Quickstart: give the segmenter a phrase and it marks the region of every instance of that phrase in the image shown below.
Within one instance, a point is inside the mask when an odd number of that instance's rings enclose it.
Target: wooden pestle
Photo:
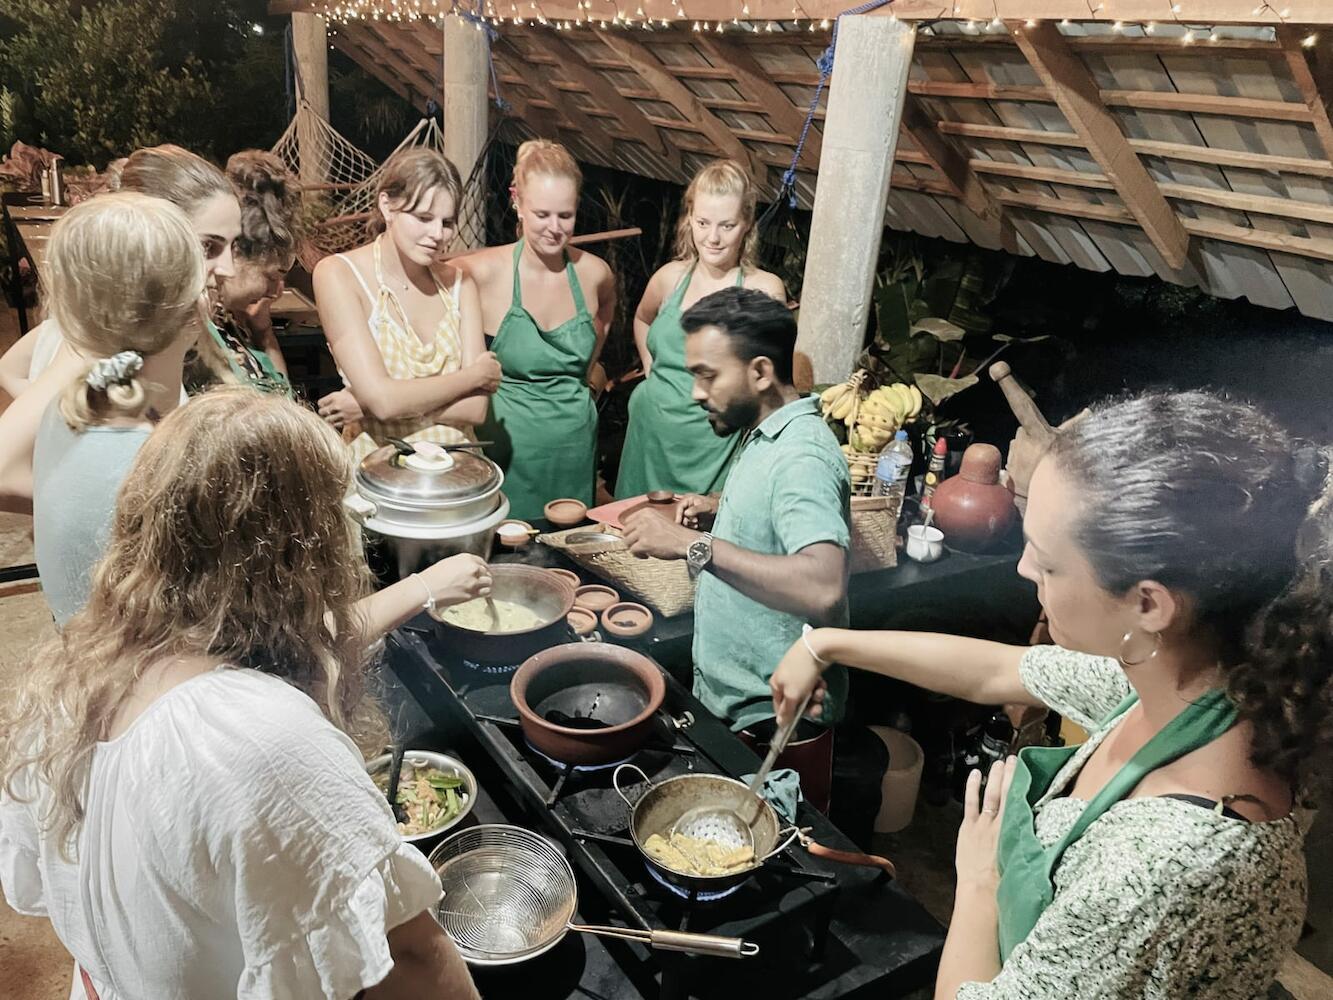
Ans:
[[[989,375],[1000,387],[1014,415],[1021,425],[1039,446],[1044,447],[1054,436],[1056,432],[1049,424],[1029,394],[1021,387],[1013,376],[1010,366],[1004,361],[997,361],[989,367]]]

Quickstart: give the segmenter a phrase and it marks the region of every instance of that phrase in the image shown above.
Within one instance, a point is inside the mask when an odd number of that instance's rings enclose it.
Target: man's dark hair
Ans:
[[[786,386],[792,384],[794,352],[798,326],[790,309],[769,295],[754,289],[728,287],[705,296],[682,314],[681,323],[687,336],[705,327],[717,327],[729,338],[732,351],[743,361],[748,362],[757,357],[767,357],[772,363],[775,377]]]

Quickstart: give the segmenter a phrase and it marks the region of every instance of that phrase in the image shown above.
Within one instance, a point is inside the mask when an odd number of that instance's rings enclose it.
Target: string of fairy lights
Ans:
[[[813,18],[799,0],[793,0],[789,14],[779,19],[753,19],[748,0],[735,0],[731,18],[717,18],[715,0],[691,0],[711,7],[712,18],[702,20],[688,14],[685,0],[670,0],[670,16],[647,15],[641,0],[576,0],[577,13],[573,18],[548,16],[540,0],[475,0],[471,3],[454,0],[331,0],[310,10],[332,24],[426,22],[440,24],[448,14],[464,14],[482,31],[486,26],[535,25],[561,31],[584,29],[653,31],[687,27],[698,33],[828,31],[833,23],[828,17]],[[1163,16],[1157,20],[1124,20],[1114,17],[1115,0],[1084,0],[1088,15],[1058,21],[1063,29],[1077,22],[1108,26],[1116,34],[1155,37],[1175,41],[1183,46],[1224,42],[1231,38],[1252,38],[1255,27],[1265,29],[1271,41],[1278,25],[1290,25],[1290,9],[1262,0],[1252,10],[1253,23],[1230,26],[1203,26],[1181,20],[1183,5],[1175,0],[1163,0]],[[997,0],[991,0],[992,20],[961,16],[962,0],[941,0],[938,16],[917,20],[917,31],[926,36],[1008,34],[1006,22],[999,14]],[[1303,47],[1314,48],[1320,36],[1312,32],[1300,39]],[[887,0],[888,18],[897,19],[892,9],[894,0]],[[1028,28],[1039,22],[1028,19]]]

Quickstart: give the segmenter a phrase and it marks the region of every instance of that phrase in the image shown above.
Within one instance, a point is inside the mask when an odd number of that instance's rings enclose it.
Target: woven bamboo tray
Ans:
[[[567,540],[571,534],[590,531],[588,525],[538,536],[538,541],[563,552],[578,565],[604,579],[622,593],[626,593],[649,605],[663,617],[672,617],[693,609],[694,585],[684,561],[641,559],[634,556],[623,545],[607,548],[603,546],[571,546]]]
[[[851,538],[850,571],[855,574],[896,567],[896,529],[901,507],[901,498],[853,496],[851,500]]]

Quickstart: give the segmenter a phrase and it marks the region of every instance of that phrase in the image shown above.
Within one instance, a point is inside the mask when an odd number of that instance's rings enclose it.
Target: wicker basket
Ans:
[[[651,606],[663,617],[672,617],[693,609],[694,585],[685,562],[634,557],[624,545],[608,547],[569,545],[568,538],[571,534],[590,531],[587,526],[537,536],[539,541],[563,552],[578,565],[604,579],[620,590]]]
[[[879,455],[873,454],[848,454],[844,453],[849,469],[853,497],[870,497],[875,483],[875,471]]]
[[[901,507],[901,497],[881,497],[853,496],[851,503],[851,532],[850,571],[854,574],[896,567],[896,530]]]

